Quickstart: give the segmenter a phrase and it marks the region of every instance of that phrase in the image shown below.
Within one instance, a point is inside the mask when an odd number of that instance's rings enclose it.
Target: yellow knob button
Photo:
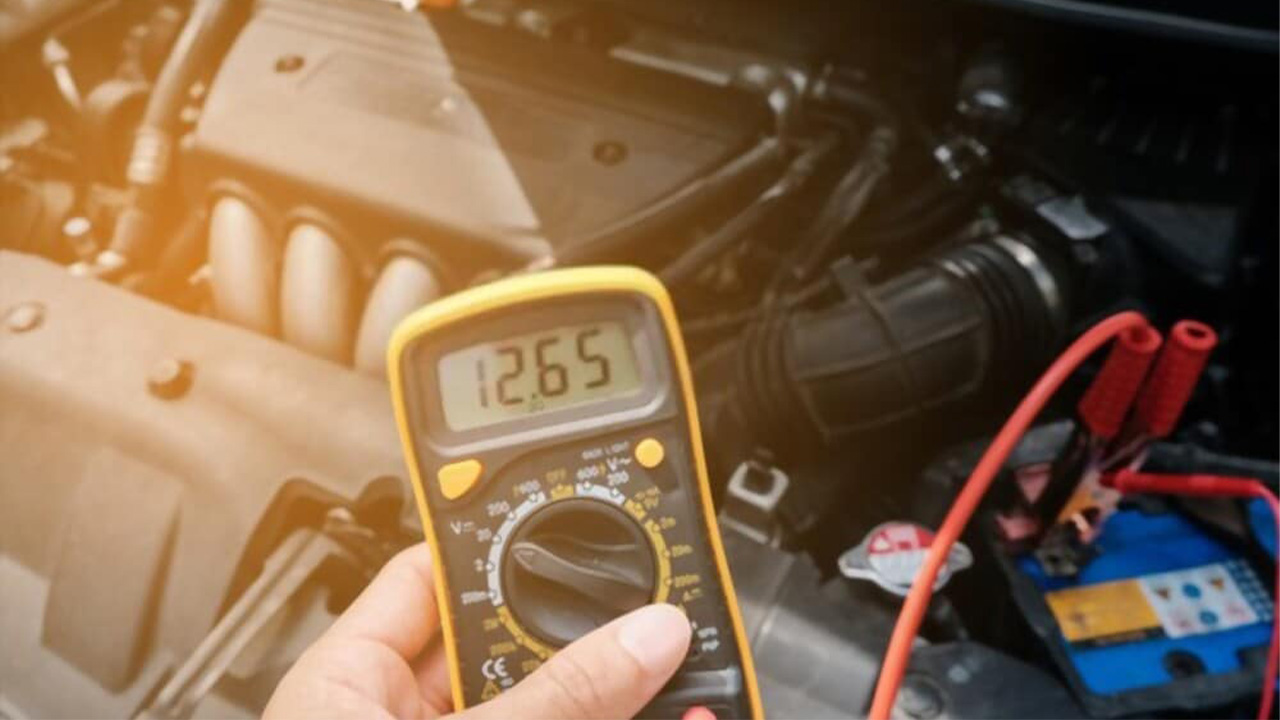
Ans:
[[[465,494],[473,488],[481,477],[483,467],[480,461],[475,459],[470,459],[441,466],[436,473],[442,494],[449,500],[457,499]]]
[[[645,438],[638,443],[635,448],[635,456],[637,460],[643,467],[652,469],[662,463],[665,456],[665,450],[662,444],[658,440],[651,438]]]

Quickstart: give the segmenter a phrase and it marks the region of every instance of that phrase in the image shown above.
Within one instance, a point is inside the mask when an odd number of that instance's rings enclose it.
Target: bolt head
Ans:
[[[21,333],[36,329],[42,324],[45,312],[44,306],[38,302],[27,302],[11,307],[5,314],[5,325],[12,333]]]
[[[452,95],[446,95],[440,99],[436,106],[435,111],[439,114],[451,114],[455,112],[459,109],[460,105],[458,98]]]
[[[305,60],[301,55],[293,54],[287,54],[279,57],[275,63],[274,68],[277,73],[293,73],[303,68]]]
[[[93,231],[93,226],[91,222],[88,218],[81,216],[72,216],[65,221],[63,225],[62,230],[65,236],[70,239],[79,239],[87,237]]]
[[[194,366],[186,361],[173,358],[165,358],[152,367],[147,379],[147,387],[151,394],[161,399],[172,400],[184,396],[189,390],[194,380]]]
[[[914,720],[930,720],[939,716],[944,708],[944,700],[936,687],[931,683],[921,678],[913,677],[908,677],[901,685],[895,708],[902,714]]]
[[[593,149],[593,158],[599,163],[606,166],[613,166],[622,162],[627,158],[628,152],[627,146],[621,142],[609,140],[600,142],[595,145]]]

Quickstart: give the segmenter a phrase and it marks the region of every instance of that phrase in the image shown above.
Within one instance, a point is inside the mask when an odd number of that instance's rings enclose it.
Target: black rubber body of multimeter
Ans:
[[[723,719],[762,716],[749,654],[712,510],[689,372],[672,305],[659,281],[634,268],[607,267],[561,270],[513,278],[451,296],[418,311],[399,326],[388,351],[393,402],[427,537],[434,553],[437,590],[456,706],[460,709],[488,700],[521,680],[562,646],[616,617],[653,601],[682,607],[693,627],[692,648],[678,674],[641,715],[678,718],[690,706],[703,705]]]

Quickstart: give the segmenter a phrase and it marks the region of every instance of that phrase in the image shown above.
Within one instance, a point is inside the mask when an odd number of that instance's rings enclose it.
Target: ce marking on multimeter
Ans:
[[[691,652],[677,674],[644,714],[677,717],[688,707],[702,704],[721,718],[762,716],[751,661],[712,511],[689,372],[671,303],[660,283],[648,273],[630,268],[583,268],[522,276],[459,293],[418,311],[398,327],[388,354],[393,401],[427,536],[432,548],[455,706],[462,708],[490,699],[530,673],[562,647],[619,616],[649,603],[669,602],[685,611],[694,629]]]

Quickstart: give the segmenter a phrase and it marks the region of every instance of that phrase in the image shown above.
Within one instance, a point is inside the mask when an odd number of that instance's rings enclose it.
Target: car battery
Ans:
[[[1261,683],[1272,627],[1274,602],[1268,589],[1271,568],[1256,567],[1241,554],[1171,507],[1160,510],[1124,508],[1108,519],[1097,541],[1098,555],[1074,577],[1050,577],[1033,555],[1001,556],[1017,605],[1044,643],[1090,715],[1108,717],[1163,711],[1204,711],[1256,696]],[[1275,524],[1252,523],[1259,545],[1274,554]]]

